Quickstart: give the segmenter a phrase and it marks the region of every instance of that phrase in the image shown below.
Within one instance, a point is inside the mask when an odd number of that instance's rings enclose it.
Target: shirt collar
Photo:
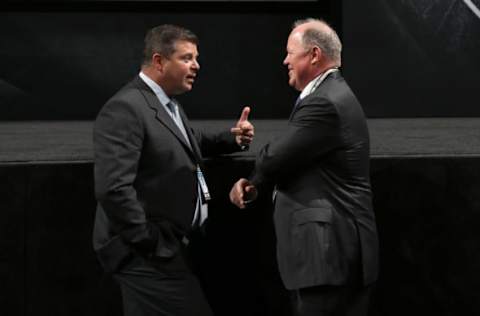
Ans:
[[[338,68],[330,68],[316,77],[307,84],[307,85],[302,91],[300,95],[300,99],[304,98],[313,92],[324,80],[329,74],[333,72],[338,71]]]
[[[164,106],[169,103],[171,99],[167,96],[162,88],[154,81],[149,77],[146,75],[141,71],[140,71],[139,75],[142,80],[150,87],[155,94],[159,100]]]

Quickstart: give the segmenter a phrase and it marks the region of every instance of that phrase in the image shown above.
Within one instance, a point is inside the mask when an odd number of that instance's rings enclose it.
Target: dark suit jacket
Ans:
[[[369,136],[365,118],[360,104],[339,72],[334,72],[327,77],[316,90],[301,101],[293,114],[283,137],[265,146],[258,155],[255,172],[251,180],[261,190],[267,182],[276,185],[276,191],[274,221],[277,238],[277,257],[281,276],[287,289],[295,289],[319,285],[343,285],[354,279],[361,279],[365,285],[371,283],[377,279],[378,244],[375,219],[372,207],[369,174]]]
[[[185,114],[180,107],[180,113],[189,137],[192,149],[188,145],[179,129],[160,103],[156,96],[140,77],[137,77],[112,97],[99,112],[94,129],[94,148],[95,192],[98,203],[93,236],[94,247],[102,264],[107,271],[115,271],[133,252],[150,257],[171,258],[177,253],[180,239],[189,232],[195,211],[197,198],[197,188],[196,165],[202,165],[202,155],[208,155],[233,152],[240,149],[233,136],[227,131],[220,134],[209,134],[191,129]]]

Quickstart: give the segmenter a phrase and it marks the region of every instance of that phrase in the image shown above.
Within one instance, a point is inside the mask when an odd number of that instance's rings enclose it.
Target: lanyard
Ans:
[[[208,187],[206,183],[205,179],[199,165],[197,165],[197,176],[200,186],[201,190],[203,194],[203,201],[205,202],[210,200],[211,198]]]

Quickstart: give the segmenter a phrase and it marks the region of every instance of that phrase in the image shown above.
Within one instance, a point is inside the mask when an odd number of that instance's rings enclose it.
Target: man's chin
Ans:
[[[180,95],[186,92],[190,92],[188,91],[192,90],[192,86],[187,87],[185,86],[181,87],[183,88],[178,88],[177,90],[173,91],[172,95]]]
[[[288,83],[289,85],[290,86],[295,89],[297,89],[296,87],[296,83],[294,79],[290,79]]]
[[[185,92],[192,90],[193,86],[193,81],[192,83],[188,83],[184,85],[184,91],[185,89],[184,93]]]
[[[189,91],[192,90],[193,85],[189,84],[186,84],[184,85],[176,91],[175,95],[179,95]]]

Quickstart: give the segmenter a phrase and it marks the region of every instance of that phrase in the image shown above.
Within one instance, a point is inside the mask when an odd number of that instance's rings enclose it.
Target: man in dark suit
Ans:
[[[199,67],[198,61],[197,38],[191,31],[172,25],[161,25],[148,31],[145,39],[144,58],[140,74],[108,100],[99,113],[95,123],[94,136],[95,191],[98,202],[93,238],[94,248],[105,270],[112,273],[121,286],[125,315],[138,316],[146,315],[207,316],[212,313],[186,257],[192,232],[200,229],[207,216],[207,201],[211,198],[202,171],[202,156],[239,151],[251,142],[253,135],[253,127],[248,121],[249,108],[245,108],[236,126],[230,131],[214,134],[192,129],[183,110],[173,96],[191,90]]]
[[[231,201],[239,207],[244,208],[247,202],[255,199],[267,184],[274,184],[274,221],[277,240],[277,257],[280,273],[285,287],[290,290],[294,315],[367,315],[370,287],[377,278],[378,245],[375,219],[372,207],[369,174],[369,137],[365,118],[360,104],[339,72],[340,63],[341,43],[335,31],[321,20],[308,19],[296,22],[287,42],[287,55],[284,62],[289,72],[289,84],[301,93],[292,112],[286,132],[281,138],[266,145],[258,155],[254,173],[250,179],[240,179],[233,187],[230,194]]]

